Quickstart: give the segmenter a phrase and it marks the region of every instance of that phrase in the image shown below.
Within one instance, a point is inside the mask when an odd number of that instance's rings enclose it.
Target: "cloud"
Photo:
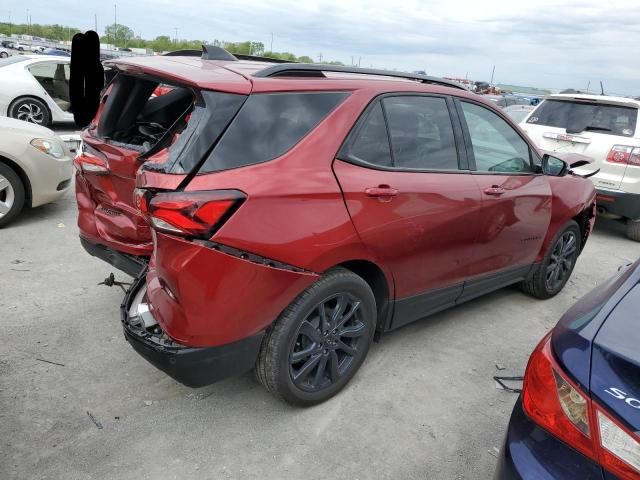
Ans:
[[[267,2],[240,0],[219,0],[212,2],[197,0],[140,0],[118,4],[118,20],[146,38],[162,35],[174,36],[174,28],[179,28],[179,37],[239,41],[250,39],[263,42],[268,49],[274,33],[274,50],[334,59],[349,63],[362,57],[362,65],[411,70],[426,69],[430,74],[464,76],[487,81],[495,64],[497,81],[559,89],[569,87],[584,88],[589,81],[594,84],[601,79],[615,91],[623,93],[640,93],[636,68],[630,64],[632,49],[640,41],[640,5],[634,0],[621,0],[607,5],[598,0],[537,0],[524,3],[507,0],[494,0],[490,3],[473,0],[424,1],[411,0],[395,3],[382,0],[358,1],[339,0],[315,1],[274,0]],[[97,13],[101,31],[106,23],[113,23],[113,5],[93,0],[77,1],[65,0],[51,0],[30,0],[30,8],[34,23],[71,23],[87,29],[93,27],[93,14]]]

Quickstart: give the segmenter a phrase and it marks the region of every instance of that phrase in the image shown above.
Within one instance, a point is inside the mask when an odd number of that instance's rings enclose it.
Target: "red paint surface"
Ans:
[[[384,273],[392,301],[540,260],[557,230],[585,209],[591,209],[596,195],[590,181],[572,176],[560,177],[392,172],[370,169],[334,159],[341,145],[366,106],[379,94],[390,92],[430,92],[483,100],[471,93],[413,82],[378,79],[272,79],[244,78],[264,65],[247,62],[225,63],[177,57],[123,59],[112,62],[134,71],[142,69],[183,83],[237,93],[290,91],[345,90],[352,94],[313,131],[288,152],[271,162],[215,173],[196,175],[184,191],[236,189],[245,193],[248,199],[211,238],[216,242],[315,273],[301,273],[259,265],[182,238],[160,233],[153,249],[148,224],[134,206],[133,188],[175,190],[186,177],[139,170],[138,154],[108,144],[85,133],[85,141],[106,155],[111,175],[79,174],[76,179],[80,234],[91,240],[131,254],[153,254],[147,280],[153,313],[165,331],[178,341],[192,346],[222,345],[263,331],[294,298],[330,267],[356,259],[376,264]],[[371,189],[387,187],[398,191],[394,197],[371,197]],[[486,194],[487,187],[503,190],[500,195]],[[104,210],[118,210],[122,215],[110,216]]]

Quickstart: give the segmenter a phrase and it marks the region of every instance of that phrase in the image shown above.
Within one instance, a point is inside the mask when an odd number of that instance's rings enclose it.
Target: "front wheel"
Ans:
[[[355,374],[364,361],[373,337],[376,324],[376,302],[370,287],[361,277],[346,269],[337,268],[330,271],[293,301],[274,323],[264,339],[256,366],[256,376],[267,390],[293,404],[308,406],[325,401],[341,390]]]
[[[6,52],[0,52],[0,58],[6,58],[8,57],[8,53]]]
[[[550,247],[541,264],[538,265],[536,271],[529,280],[523,281],[520,285],[523,291],[537,298],[544,299],[553,297],[563,289],[571,275],[581,249],[581,231],[576,221],[569,221],[556,235],[552,241]]]
[[[0,229],[14,219],[20,212],[23,208],[25,201],[25,191],[24,186],[20,178],[11,168],[0,162]]]

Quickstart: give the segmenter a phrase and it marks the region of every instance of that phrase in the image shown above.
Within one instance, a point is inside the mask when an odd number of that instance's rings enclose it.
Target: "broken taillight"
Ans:
[[[237,190],[216,190],[214,191],[176,192],[157,193],[149,199],[143,195],[139,204],[141,210],[148,215],[151,225],[157,230],[178,235],[205,238],[209,238],[236,211],[246,198],[245,194]]]
[[[550,333],[537,346],[530,358],[525,375],[522,396],[523,409],[529,418],[559,439],[598,463],[607,470],[626,480],[640,480],[640,438],[610,416],[574,382],[566,375],[554,358],[551,345]]]

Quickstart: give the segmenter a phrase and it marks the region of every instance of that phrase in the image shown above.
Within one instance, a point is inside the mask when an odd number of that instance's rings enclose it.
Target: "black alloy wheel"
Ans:
[[[364,345],[368,343],[366,336],[368,329],[362,318],[361,301],[351,294],[339,293],[323,300],[308,314],[299,327],[289,354],[289,371],[294,385],[304,391],[315,392],[329,387],[339,381],[366,352]]]
[[[550,291],[554,291],[567,281],[573,269],[574,264],[577,258],[578,248],[578,242],[577,237],[574,231],[569,230],[564,232],[556,242],[552,250],[546,270],[546,286]]]
[[[357,372],[365,359],[373,338],[377,323],[376,299],[370,286],[363,278],[351,271],[341,267],[336,267],[326,272],[291,302],[267,331],[262,343],[255,370],[257,378],[268,391],[295,405],[310,406],[326,401],[345,387]]]

